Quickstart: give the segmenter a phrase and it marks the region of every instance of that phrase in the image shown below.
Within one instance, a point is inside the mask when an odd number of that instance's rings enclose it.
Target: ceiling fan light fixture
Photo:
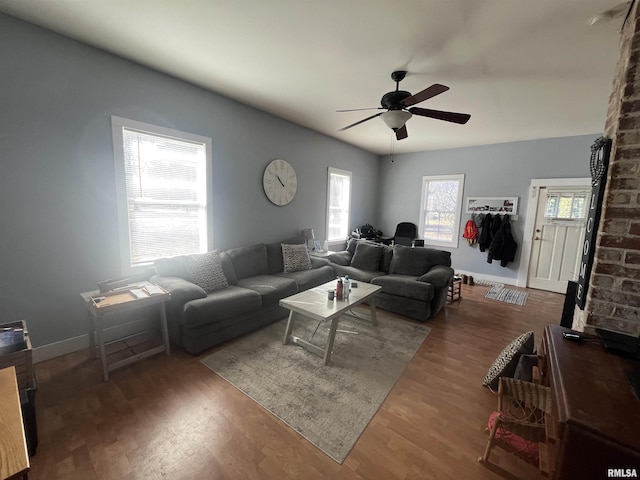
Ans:
[[[402,110],[390,110],[381,114],[382,119],[388,127],[395,131],[405,125],[405,123],[413,116],[410,112]]]

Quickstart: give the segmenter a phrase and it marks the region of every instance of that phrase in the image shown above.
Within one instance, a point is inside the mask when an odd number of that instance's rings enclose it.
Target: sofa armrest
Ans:
[[[150,282],[151,282],[160,286],[167,290],[171,295],[171,302],[177,304],[183,304],[189,301],[207,297],[207,293],[202,288],[195,284],[179,277],[174,277],[155,275],[150,278]]]
[[[325,258],[312,256],[310,255],[309,257],[311,262],[312,268],[313,269],[321,268],[321,267],[329,265],[330,262]]]
[[[441,265],[436,265],[427,272],[418,278],[418,282],[419,281],[432,284],[434,288],[448,287],[454,275],[454,270],[450,267],[445,266]]]
[[[350,265],[352,254],[346,250],[339,252],[333,253],[326,258],[332,263],[339,265],[346,266]]]

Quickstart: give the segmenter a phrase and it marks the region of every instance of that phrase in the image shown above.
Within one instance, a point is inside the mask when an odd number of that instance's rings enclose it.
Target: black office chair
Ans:
[[[417,228],[415,224],[408,222],[402,222],[397,225],[393,240],[395,244],[411,246],[412,242],[417,236]]]

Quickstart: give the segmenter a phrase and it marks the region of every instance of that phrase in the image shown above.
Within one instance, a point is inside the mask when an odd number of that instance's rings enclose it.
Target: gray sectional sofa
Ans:
[[[283,257],[283,245],[299,245],[306,249],[306,238],[296,237],[278,243],[260,244],[232,249],[213,256],[189,256],[160,259],[154,264],[157,274],[151,277],[150,281],[163,287],[171,293],[171,298],[166,307],[170,337],[173,342],[194,355],[220,343],[266,325],[287,315],[289,311],[279,306],[279,299],[333,280],[335,273],[326,259],[309,257],[311,265],[294,268],[285,268],[285,261],[292,261],[290,257]],[[214,278],[202,279],[194,265],[210,259],[214,262],[213,266],[204,265],[205,276],[218,270]]]
[[[419,321],[424,322],[439,312],[446,302],[448,289],[454,275],[451,265],[450,252],[435,249],[419,247],[413,248],[400,245],[388,246],[366,240],[349,239],[346,251],[334,253],[327,257],[336,274],[341,276],[348,275],[352,279],[381,286],[382,290],[376,297],[376,304],[381,308],[398,313]]]

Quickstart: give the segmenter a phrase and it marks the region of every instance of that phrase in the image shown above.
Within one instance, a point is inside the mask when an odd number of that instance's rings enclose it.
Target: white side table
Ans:
[[[170,356],[170,350],[165,307],[165,302],[171,298],[170,293],[158,286],[146,282],[139,285],[131,286],[105,293],[97,291],[83,292],[81,295],[89,311],[90,323],[89,336],[91,351],[100,356],[102,365],[104,382],[109,380],[109,372],[116,369],[164,351]],[[105,349],[103,317],[118,313],[127,312],[150,305],[158,305],[162,338],[162,344],[113,363],[108,363]],[[148,293],[153,292],[152,288],[159,293]],[[98,345],[96,347],[96,336]]]

